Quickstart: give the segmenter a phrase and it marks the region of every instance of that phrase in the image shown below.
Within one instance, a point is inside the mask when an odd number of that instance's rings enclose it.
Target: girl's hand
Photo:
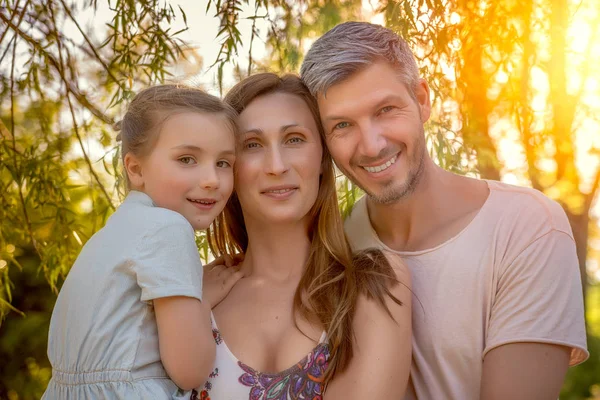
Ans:
[[[226,254],[221,256],[214,260],[210,263],[205,266],[207,267],[211,266],[213,267],[221,265],[228,267],[234,267],[240,264],[244,259],[244,253],[238,253],[233,255]]]
[[[203,279],[203,302],[205,303],[212,309],[218,305],[227,295],[238,280],[244,276],[244,273],[241,271],[239,266],[235,266],[215,265],[214,261],[213,263],[204,266]]]

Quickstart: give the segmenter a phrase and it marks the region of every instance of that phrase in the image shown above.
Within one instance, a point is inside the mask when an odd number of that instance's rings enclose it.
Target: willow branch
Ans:
[[[59,74],[67,89],[77,100],[80,104],[91,112],[95,116],[106,124],[112,125],[114,121],[97,107],[93,104],[80,92],[78,88],[66,79],[64,72],[60,67],[59,63],[52,54],[48,53],[43,46],[29,35],[21,30],[14,24],[0,11],[0,19],[8,25],[14,30],[16,34],[36,49],[39,53],[43,55]]]
[[[14,165],[16,182],[18,187],[19,199],[22,208],[28,234],[30,238],[33,247],[37,254],[42,257],[38,247],[37,242],[34,236],[30,220],[28,213],[25,199],[22,188],[22,175],[21,170],[17,161],[17,152],[13,150],[13,161]],[[16,151],[15,122],[15,109],[14,86],[15,81],[14,78],[14,73],[16,57],[16,49],[17,41],[15,37],[13,44],[10,79],[10,88],[11,110],[10,109],[11,118],[10,129],[12,146]]]
[[[258,15],[258,7],[259,3],[257,2],[255,6],[255,11],[253,19],[253,21],[251,29],[251,35],[249,47],[249,51],[248,55],[249,59],[247,74],[249,76],[251,75],[253,58],[252,60],[252,51],[255,34],[256,19]]]
[[[17,0],[17,1],[14,7],[12,15],[10,16],[10,20],[12,21],[16,15],[20,1],[21,0]],[[0,44],[1,44],[9,30],[11,28],[7,26],[0,36]],[[23,18],[24,12],[29,2],[29,0],[28,1],[24,7],[19,20],[19,24],[20,24],[20,20]],[[8,49],[10,46],[10,42],[7,47]]]
[[[74,131],[84,157],[86,163],[90,172],[101,189],[108,202],[109,206],[115,211],[115,207],[112,203],[112,201],[100,179],[94,169],[91,161],[85,149],[79,130],[75,113],[70,97],[69,91],[67,89],[66,97],[72,119]],[[60,74],[66,84],[64,74],[63,51],[61,41],[57,41],[57,48],[58,46]],[[55,17],[51,7],[49,7],[52,20],[53,29],[56,34],[57,32]]]
[[[112,72],[104,61],[99,54],[89,38],[82,29],[77,21],[72,14],[71,11],[65,3],[64,0],[60,0],[60,1],[64,8],[66,13],[72,21],[74,23],[97,60],[102,66],[110,77],[112,78],[114,82],[120,86],[122,86],[118,79]]]

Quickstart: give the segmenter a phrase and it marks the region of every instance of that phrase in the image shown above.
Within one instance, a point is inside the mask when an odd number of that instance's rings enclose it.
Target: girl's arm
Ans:
[[[408,383],[412,352],[411,301],[411,287],[410,274],[404,263],[392,257],[390,261],[396,273],[399,283],[390,289],[391,293],[402,302],[402,307],[387,297],[386,304],[393,316],[393,320],[377,302],[362,294],[358,300],[353,329],[355,334],[354,355],[347,369],[342,373],[335,376],[329,384],[324,394],[324,400],[347,399],[400,399],[405,393]]]
[[[216,345],[212,333],[210,317],[210,307],[194,298],[179,296],[154,299],[154,306],[158,329],[160,356],[166,371],[175,384],[184,390],[190,390],[199,387],[205,382],[213,367],[215,359]]]

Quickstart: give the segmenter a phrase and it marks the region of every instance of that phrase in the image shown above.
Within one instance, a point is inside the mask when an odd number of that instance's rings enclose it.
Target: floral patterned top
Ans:
[[[265,373],[257,371],[236,358],[224,342],[213,318],[212,319],[213,335],[217,345],[215,367],[208,380],[203,387],[193,391],[189,396],[189,400],[321,400],[323,392],[323,376],[328,364],[329,356],[329,348],[325,340],[325,332],[321,337],[317,346],[303,359],[291,367],[279,373]]]

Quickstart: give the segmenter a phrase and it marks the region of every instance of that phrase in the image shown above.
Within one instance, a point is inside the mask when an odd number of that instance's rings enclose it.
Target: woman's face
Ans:
[[[305,218],[316,201],[321,171],[322,149],[317,125],[306,103],[300,97],[285,93],[273,93],[255,98],[242,112],[239,119],[240,130],[235,168],[235,187],[246,222],[255,221],[263,223],[288,223],[301,221]]]

